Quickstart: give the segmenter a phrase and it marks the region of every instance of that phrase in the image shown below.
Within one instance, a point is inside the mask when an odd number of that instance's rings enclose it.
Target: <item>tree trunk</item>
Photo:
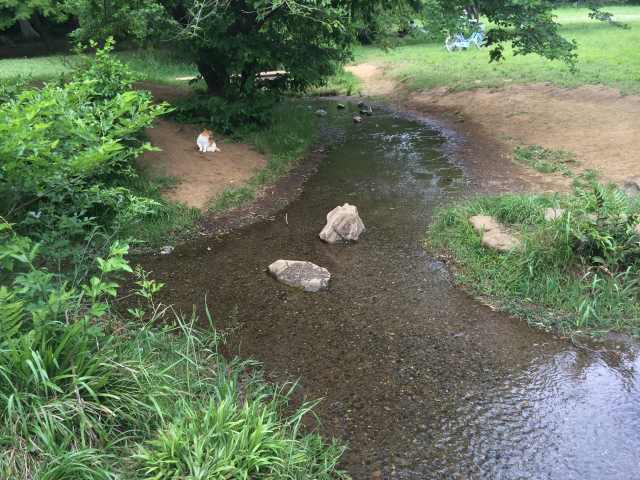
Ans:
[[[40,38],[40,34],[36,31],[28,20],[18,20],[19,25],[22,37],[27,40],[32,40]]]
[[[48,43],[50,39],[49,31],[46,22],[43,22],[38,14],[34,13],[31,18],[30,21],[34,29],[40,36],[43,41]]]
[[[468,8],[468,12],[471,14],[472,18],[478,22],[480,21],[480,11],[478,6],[476,2],[474,1],[472,2],[471,2]]]
[[[201,61],[197,63],[197,67],[205,82],[207,84],[208,92],[214,95],[223,95],[229,82],[227,70],[218,66],[205,61]]]

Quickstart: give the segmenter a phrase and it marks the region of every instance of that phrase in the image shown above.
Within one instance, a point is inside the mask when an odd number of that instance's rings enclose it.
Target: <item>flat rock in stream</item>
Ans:
[[[327,223],[318,236],[324,241],[333,244],[343,242],[348,242],[357,241],[362,233],[366,230],[363,222],[359,215],[357,208],[345,202],[345,204],[337,207],[327,214]]]
[[[294,287],[301,288],[308,292],[316,292],[327,288],[331,277],[330,272],[326,269],[310,262],[293,260],[286,260],[280,259],[271,264],[268,268],[271,275],[282,283]]]
[[[500,223],[493,217],[485,215],[477,215],[469,218],[470,222],[474,228],[481,236],[481,244],[485,247],[501,252],[508,252],[520,246],[520,240],[509,232],[505,226]]]

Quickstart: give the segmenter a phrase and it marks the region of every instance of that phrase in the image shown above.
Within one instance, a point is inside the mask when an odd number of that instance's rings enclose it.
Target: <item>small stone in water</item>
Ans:
[[[337,109],[344,109],[346,108],[344,104],[340,103],[337,104]]]
[[[327,288],[331,277],[330,272],[326,269],[310,262],[304,261],[286,260],[280,259],[273,263],[268,268],[269,272],[279,281],[289,286],[302,288],[308,292],[316,292]]]
[[[364,120],[363,119],[361,116],[357,115],[358,116],[354,116],[353,119],[354,123],[360,123]]]
[[[172,253],[174,249],[174,247],[172,246],[163,246],[160,251],[160,254],[163,255],[168,255]]]
[[[327,111],[323,109],[317,109],[315,113],[316,115],[321,116],[323,117],[327,115]]]

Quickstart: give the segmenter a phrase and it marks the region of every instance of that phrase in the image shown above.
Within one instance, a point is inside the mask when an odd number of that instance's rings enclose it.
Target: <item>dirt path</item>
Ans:
[[[147,152],[140,158],[140,163],[151,175],[173,177],[177,179],[177,185],[163,193],[168,200],[185,204],[198,209],[205,209],[210,201],[227,188],[241,186],[250,179],[255,172],[266,165],[266,158],[245,144],[228,142],[225,138],[215,137],[221,152],[203,154],[197,150],[195,141],[201,129],[197,126],[177,124],[166,120],[159,120],[155,127],[147,130],[147,134],[152,144],[162,150],[158,152]]]
[[[567,89],[545,84],[518,85],[497,89],[482,89],[460,92],[449,92],[445,88],[409,93],[378,65],[362,64],[349,68],[364,83],[364,91],[369,95],[382,95],[410,110],[429,115],[435,115],[455,124],[455,129],[468,134],[473,152],[468,152],[471,160],[479,165],[478,171],[489,181],[496,176],[499,189],[519,189],[523,184],[534,190],[561,190],[567,188],[568,181],[559,175],[543,175],[516,165],[512,161],[513,148],[523,145],[540,145],[546,148],[567,150],[575,153],[579,162],[578,170],[593,169],[599,172],[604,179],[620,183],[630,177],[640,175],[640,96],[623,96],[613,89],[599,86],[587,86],[574,89]],[[502,181],[505,171],[514,178],[511,183]],[[491,142],[495,148],[487,148]]]
[[[401,90],[395,80],[386,76],[384,67],[373,64],[364,63],[362,64],[347,66],[346,70],[352,73],[360,79],[362,83],[362,93],[368,96],[379,96],[392,97],[396,95],[401,94]]]

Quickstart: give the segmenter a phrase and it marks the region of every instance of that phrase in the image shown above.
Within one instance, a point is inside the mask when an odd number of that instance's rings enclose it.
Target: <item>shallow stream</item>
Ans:
[[[491,310],[452,285],[443,267],[427,255],[421,245],[435,207],[464,195],[467,184],[462,170],[448,159],[456,141],[424,122],[381,110],[358,126],[350,121],[355,105],[342,112],[327,102],[324,133],[330,144],[318,173],[309,180],[301,197],[270,221],[258,223],[218,239],[206,238],[177,248],[172,255],[143,258],[142,265],[167,285],[163,300],[188,311],[204,303],[205,294],[212,313],[222,324],[236,326],[231,347],[235,353],[261,361],[274,380],[300,379],[302,392],[310,399],[324,398],[318,409],[325,434],[350,443],[343,465],[356,479],[496,479],[621,480],[640,479],[640,362],[635,344],[611,342],[581,349],[550,334],[531,330],[525,322]],[[265,273],[266,266],[279,258],[311,261],[329,269],[332,275],[330,290],[314,294],[299,292],[277,283]],[[346,201],[357,206],[368,229],[359,243],[347,246],[326,245],[317,238],[327,212]]]

